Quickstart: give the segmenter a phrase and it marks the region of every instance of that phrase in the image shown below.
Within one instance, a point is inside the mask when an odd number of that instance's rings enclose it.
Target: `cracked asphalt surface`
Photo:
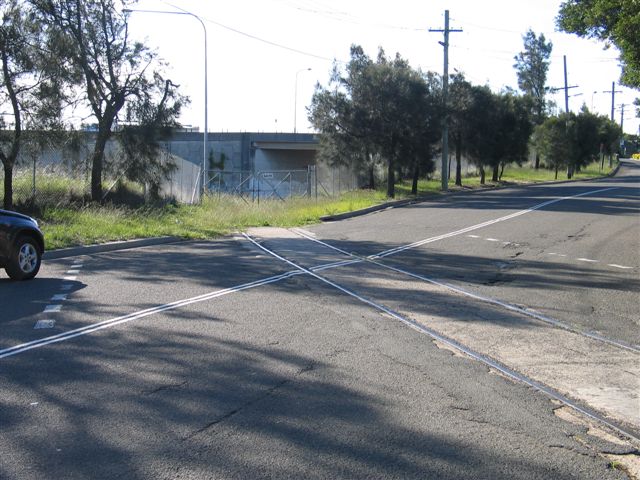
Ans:
[[[248,283],[290,271],[292,267],[262,252],[242,239],[159,246],[45,262],[36,281],[16,284],[0,277],[0,353],[14,346],[76,331],[79,335],[0,358],[0,479],[65,478],[187,478],[510,478],[627,478],[623,470],[610,468],[610,456],[637,453],[637,445],[620,441],[595,423],[567,421],[562,408],[541,393],[507,379],[479,363],[435,344],[430,338],[306,274],[251,287]],[[470,233],[529,246],[525,249],[460,235],[393,256],[397,265],[549,312],[570,323],[634,342],[633,306],[624,303],[637,297],[638,252],[633,243],[638,221],[638,180],[628,170],[609,184],[621,183],[625,198],[601,195],[597,201],[558,203],[546,210]],[[372,254],[526,208],[573,189],[595,190],[601,182],[575,185],[533,187],[465,195],[308,229],[320,238],[360,254]],[[488,324],[500,319],[488,310],[482,311],[464,300],[435,312],[447,299],[435,292],[411,295],[361,272],[360,282],[350,284],[375,299],[394,299],[409,314],[439,315],[452,322],[480,314]],[[309,240],[263,239],[265,245],[277,246],[279,254],[310,266],[344,260],[344,255],[314,246]],[[603,242],[615,242],[599,264],[569,264],[568,257],[548,258],[547,249],[560,250],[565,238],[579,231],[579,223],[587,224],[580,241],[570,242],[575,257],[595,256]],[[72,285],[60,312],[44,315],[43,310],[64,283]],[[163,305],[168,309],[107,324],[94,333],[83,328]],[[36,320],[56,319],[54,330],[33,330]],[[62,280],[72,263],[84,265],[74,280]],[[634,270],[609,271],[602,265],[632,263]],[[330,270],[333,280],[344,281],[347,270]],[[602,309],[617,314],[604,323],[596,313]],[[505,259],[521,251],[513,268]],[[513,281],[492,281],[498,272]],[[192,302],[177,306],[170,303],[186,299]],[[243,290],[224,290],[241,285]]]

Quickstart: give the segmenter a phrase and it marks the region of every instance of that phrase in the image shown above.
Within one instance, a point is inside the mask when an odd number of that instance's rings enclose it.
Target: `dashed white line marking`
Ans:
[[[616,264],[609,264],[607,265],[614,268],[625,269],[633,269],[633,267],[629,266],[620,265]]]
[[[75,276],[66,276],[62,278],[66,281],[76,281],[77,277]]]
[[[491,238],[486,238],[487,241],[493,242],[497,242],[501,241],[499,239]]]
[[[477,235],[476,235],[466,235],[470,238],[472,238],[477,239],[481,237]]]
[[[596,260],[585,258],[577,258],[578,261],[586,262],[591,263],[599,263],[598,260]]]
[[[53,328],[55,325],[55,320],[52,320],[46,319],[44,320],[38,320],[35,325],[33,329],[46,329]]]
[[[68,275],[75,275],[79,274],[79,270],[75,269],[73,270],[69,270],[65,273]]]
[[[368,257],[374,259],[388,257],[386,256],[394,255],[407,250],[416,248],[426,244],[435,242],[463,234],[515,218],[541,209],[547,206],[564,201],[587,196],[617,189],[620,187],[612,187],[584,192],[580,194],[552,199],[536,205],[528,209],[519,211],[514,213],[455,231],[421,240],[407,245],[390,249]]]
[[[83,267],[83,264],[75,264],[70,267],[72,269],[79,269]]]
[[[44,310],[43,312],[45,313],[49,313],[60,312],[62,308],[62,305],[58,304],[54,305],[47,305]]]
[[[0,349],[0,359],[26,352],[30,350],[61,342],[67,341],[80,336],[85,335],[104,329],[109,328],[159,313],[176,309],[189,305],[210,300],[225,295],[238,292],[284,280],[294,276],[303,274],[298,271],[291,271],[285,273],[260,280],[239,285],[235,287],[220,290],[178,301],[143,310],[126,315],[76,329],[59,334],[4,349]]]
[[[67,294],[55,294],[51,299],[52,302],[61,301],[65,301],[67,298]]]

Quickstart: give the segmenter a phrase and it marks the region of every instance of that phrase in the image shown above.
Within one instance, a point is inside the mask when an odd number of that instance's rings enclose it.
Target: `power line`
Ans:
[[[296,53],[306,56],[330,62],[337,61],[341,63],[347,63],[336,59],[333,59],[320,55],[308,52],[265,39],[252,34],[247,33],[213,20],[204,17],[204,21],[215,25],[235,33],[260,42],[276,47]]]
[[[315,15],[319,15],[333,21],[357,25],[396,30],[415,32],[425,31],[423,27],[410,27],[398,25],[384,24],[368,21],[362,17],[358,17],[348,13],[334,10],[326,6],[322,10],[322,4],[315,2],[310,2],[311,4],[315,3],[321,6],[321,8],[305,7],[298,4],[294,4],[285,1],[283,3],[287,6],[296,10]]]
[[[237,34],[266,44],[272,46],[310,57],[331,62],[336,61],[340,63],[348,63],[334,58],[330,58],[320,55],[308,52],[292,47],[269,40],[257,36],[240,30],[202,16],[200,17],[207,22]],[[172,7],[174,6],[166,2],[162,2]]]

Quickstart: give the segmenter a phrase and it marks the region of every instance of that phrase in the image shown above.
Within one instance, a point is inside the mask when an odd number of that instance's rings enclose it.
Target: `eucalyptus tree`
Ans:
[[[532,98],[531,108],[532,120],[534,125],[539,125],[544,121],[547,115],[547,110],[546,95],[550,89],[546,85],[548,71],[550,63],[550,58],[553,46],[551,42],[546,40],[544,34],[537,35],[530,28],[523,37],[524,49],[514,57],[515,62],[514,67],[517,73],[518,83],[520,90]],[[539,156],[536,152],[535,169],[539,168]]]
[[[143,44],[132,40],[129,35],[127,17],[123,10],[130,2],[123,0],[30,0],[51,32],[51,39],[57,58],[82,79],[82,96],[97,123],[96,141],[91,157],[91,196],[94,201],[102,201],[102,182],[106,144],[113,134],[115,124],[128,102],[166,102],[162,109],[169,115],[162,118],[173,123],[185,99],[174,91],[174,84],[162,82],[159,70],[162,66],[156,53]],[[158,95],[154,98],[148,98],[148,92],[154,92]]]
[[[479,169],[481,185],[485,183],[486,172],[485,169],[495,150],[496,138],[496,108],[494,95],[488,86],[479,86],[475,85],[471,87],[470,94],[471,102],[466,111],[466,126],[465,151],[468,158]]]
[[[573,173],[596,159],[602,146],[603,152],[611,153],[616,147],[617,140],[622,134],[620,127],[604,115],[596,115],[590,112],[585,108],[577,115],[571,112],[548,118],[544,123],[536,127],[537,146],[549,167],[555,170],[557,179],[559,169],[566,168],[568,178],[572,177]]]
[[[541,124],[536,127],[536,147],[544,159],[547,166],[555,171],[555,177],[557,180],[559,170],[568,165],[568,161],[573,155],[573,151],[574,143],[568,140],[572,137],[568,132],[568,127],[572,122],[572,113],[564,113],[558,116],[553,116],[548,118]]]
[[[161,154],[160,142],[169,139],[174,128],[179,126],[176,120],[186,100],[177,93],[177,86],[167,79],[156,73],[152,84],[148,85],[140,94],[127,104],[126,109],[125,122],[117,136],[123,151],[115,170],[123,172],[126,178],[149,186],[152,200],[159,200],[159,191],[161,184],[176,168],[175,163],[166,155]]]
[[[451,80],[449,86],[449,131],[450,141],[454,147],[456,163],[455,178],[455,185],[462,186],[461,169],[461,163],[462,155],[466,153],[468,137],[470,136],[469,128],[470,124],[467,120],[471,110],[473,100],[472,93],[472,85],[465,79],[463,74],[459,73],[451,76]]]
[[[4,208],[13,209],[13,181],[14,169],[25,140],[25,130],[60,129],[60,112],[65,102],[63,84],[70,79],[68,72],[63,68],[47,48],[46,30],[27,3],[19,0],[2,0],[0,4],[0,59],[1,63],[0,86],[0,102],[7,111],[0,116],[0,160],[3,166],[4,176]]]
[[[308,113],[309,122],[321,133],[319,143],[319,158],[334,166],[349,166],[355,171],[368,174],[368,188],[375,188],[375,157],[372,153],[366,141],[366,129],[361,117],[363,113],[356,109],[344,86],[345,80],[334,63],[328,89],[317,84]],[[368,60],[361,57],[362,62]]]
[[[622,68],[621,83],[631,88],[640,89],[640,3],[636,0],[568,0],[561,3],[556,23],[560,30],[570,33],[574,33],[581,37],[593,38],[604,41],[605,45],[614,44],[620,52],[620,60]]]
[[[437,130],[437,119],[440,112],[434,108],[438,104],[432,81],[427,81],[430,77],[411,68],[407,61],[398,55],[391,59],[380,48],[376,61],[371,60],[360,46],[352,45],[351,50],[351,59],[342,72],[336,68],[327,87],[317,86],[309,111],[310,121],[322,134],[331,137],[330,145],[350,144],[350,152],[359,152],[358,158],[381,158],[386,163],[387,179],[387,196],[391,198],[395,196],[396,171],[401,167],[418,165],[416,158],[425,158],[428,154],[424,144],[431,143],[431,130]]]
[[[529,142],[533,129],[533,125],[531,121],[530,106],[527,97],[518,96],[512,90],[494,94],[494,102],[496,106],[494,127],[495,129],[493,146],[494,150],[491,156],[490,163],[493,168],[492,182],[499,181],[506,165],[513,163],[520,165],[527,159]]]

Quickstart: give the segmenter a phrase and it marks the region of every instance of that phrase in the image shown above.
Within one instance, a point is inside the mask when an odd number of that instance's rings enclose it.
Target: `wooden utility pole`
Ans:
[[[603,91],[603,93],[611,93],[611,117],[610,115],[611,121],[614,121],[614,117],[615,99],[615,93],[623,93],[620,91],[616,91],[615,88],[615,82],[612,82],[612,90],[610,91]]]
[[[564,82],[565,104],[565,112],[567,113],[569,112],[568,99],[568,88],[567,70],[567,66],[566,55],[563,55],[564,75]]]
[[[448,62],[449,34],[452,32],[462,32],[462,29],[449,29],[449,10],[445,10],[445,25],[444,29],[429,29],[429,32],[442,32],[444,35],[444,41],[439,43],[443,46],[444,52],[443,94],[444,116],[443,121],[442,144],[441,181],[441,187],[444,192],[448,189],[448,141],[448,118],[449,114],[448,110]]]

